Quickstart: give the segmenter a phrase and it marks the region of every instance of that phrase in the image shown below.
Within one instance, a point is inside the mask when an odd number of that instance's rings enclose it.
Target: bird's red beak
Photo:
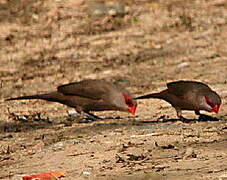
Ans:
[[[137,106],[132,106],[128,108],[129,112],[133,114],[134,115],[135,115]]]
[[[216,113],[220,112],[219,111],[220,105],[216,105],[212,107],[212,111]]]

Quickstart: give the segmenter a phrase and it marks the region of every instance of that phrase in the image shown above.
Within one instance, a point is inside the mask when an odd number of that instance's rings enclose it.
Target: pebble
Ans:
[[[85,171],[83,171],[82,174],[88,176],[92,175],[91,174],[91,172]]]
[[[179,64],[178,63],[177,68],[182,68],[190,66],[189,65],[189,63],[187,62],[183,62]]]
[[[64,149],[65,145],[63,142],[59,142],[57,143],[56,143],[52,145],[45,147],[46,149],[50,149],[54,151],[59,151]]]
[[[197,156],[197,154],[195,153],[193,148],[192,147],[188,147],[185,152],[184,157],[183,159],[194,158],[198,157]]]
[[[68,110],[67,112],[69,116],[77,116],[78,115],[77,111],[73,110]]]
[[[126,7],[120,4],[108,5],[101,4],[97,3],[98,4],[93,4],[90,8],[90,12],[91,10],[92,14],[97,15],[102,15],[117,16],[126,14],[129,10],[129,7]]]

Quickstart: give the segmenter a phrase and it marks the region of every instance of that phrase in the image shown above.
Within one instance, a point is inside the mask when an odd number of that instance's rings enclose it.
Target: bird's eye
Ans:
[[[129,105],[133,105],[132,101],[130,100],[126,100],[126,104]]]
[[[132,105],[133,103],[131,99],[127,98],[125,98],[125,103],[128,105]]]

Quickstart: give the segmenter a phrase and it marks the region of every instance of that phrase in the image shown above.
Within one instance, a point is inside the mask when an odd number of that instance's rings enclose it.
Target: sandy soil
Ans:
[[[168,0],[164,1],[158,0],[151,1],[147,0],[106,1],[64,0],[24,0],[12,1],[0,0],[0,80],[1,84],[0,89],[0,179],[17,179],[20,174],[34,174],[65,169],[67,173],[63,179],[72,180],[88,179],[103,180],[116,179],[120,180],[130,179],[137,180],[160,179],[219,179],[224,180],[227,176],[227,99],[227,2],[223,0],[200,0],[192,1]],[[77,118],[68,116],[67,111],[72,109],[59,104],[40,101],[26,101],[4,102],[5,98],[50,91],[62,84],[88,78],[103,78],[113,81],[117,81],[128,87],[135,96],[164,89],[166,82],[182,79],[203,81],[208,84],[221,95],[223,102],[220,113],[216,115],[203,112],[208,115],[200,121],[192,112],[184,112],[184,116],[192,120],[188,123],[179,121],[173,108],[165,102],[159,100],[139,101],[137,116],[132,116],[126,113],[116,112],[100,112],[95,114],[107,118],[102,121],[83,123]]]

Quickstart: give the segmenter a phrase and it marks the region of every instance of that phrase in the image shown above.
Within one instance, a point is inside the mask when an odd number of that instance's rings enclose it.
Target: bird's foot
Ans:
[[[87,118],[83,118],[82,121],[83,123],[87,123],[100,120],[104,120],[104,119],[91,113],[87,112],[83,112],[83,113],[86,117]]]
[[[182,116],[182,112],[181,109],[177,108],[176,107],[177,116],[180,120],[181,121],[185,123],[189,123],[190,121],[190,120],[185,118]]]
[[[88,112],[84,112],[84,115],[91,119],[95,120],[93,121],[98,120],[104,120],[104,119],[100,117]]]
[[[191,121],[189,119],[185,118],[182,116],[179,117],[180,121],[181,121],[185,123],[189,123]]]
[[[195,114],[201,116],[201,113],[199,111],[195,111]]]
[[[76,111],[72,110],[73,111],[68,111],[69,119],[72,121],[71,119],[74,119],[75,121],[75,117],[79,118],[79,121],[77,118],[77,122],[82,123],[87,123],[100,120],[103,120],[103,118],[97,116],[91,113],[87,112],[79,111],[80,112]]]

